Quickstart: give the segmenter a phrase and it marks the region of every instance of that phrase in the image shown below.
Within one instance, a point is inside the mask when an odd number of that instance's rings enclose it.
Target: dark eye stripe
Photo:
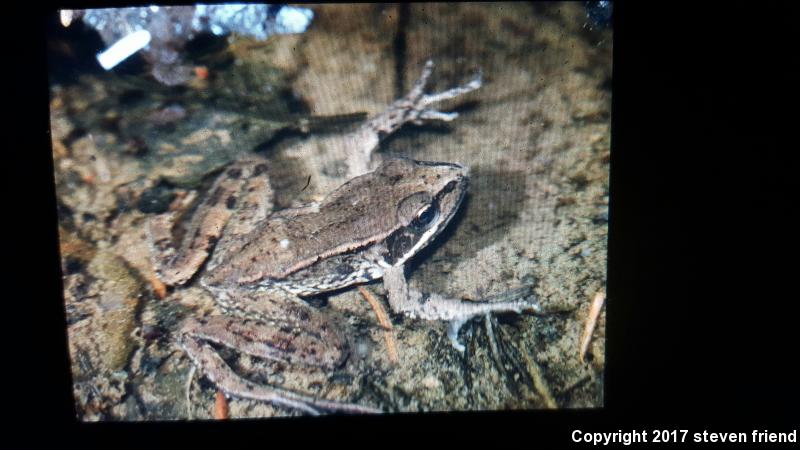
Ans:
[[[454,190],[458,183],[454,180],[447,183],[444,187],[437,195],[437,197],[441,197],[441,196],[450,192]]]

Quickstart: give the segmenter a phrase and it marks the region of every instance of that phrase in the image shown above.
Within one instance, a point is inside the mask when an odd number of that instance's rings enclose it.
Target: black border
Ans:
[[[797,222],[791,218],[798,198],[790,193],[799,172],[791,157],[797,150],[796,46],[797,8],[788,4],[739,2],[704,5],[656,2],[645,5],[623,2],[614,4],[614,58],[606,384],[606,408],[585,411],[419,414],[379,417],[355,417],[210,423],[78,424],[74,417],[61,290],[50,144],[44,22],[55,6],[18,5],[4,16],[12,34],[6,41],[6,69],[16,75],[5,95],[11,145],[5,149],[6,198],[12,199],[6,216],[13,227],[5,239],[12,244],[10,292],[5,298],[6,346],[11,352],[3,371],[13,379],[6,383],[6,410],[12,416],[10,429],[23,442],[53,439],[67,443],[140,446],[171,442],[221,442],[227,446],[247,435],[268,447],[276,439],[370,442],[374,446],[441,438],[446,441],[520,441],[526,448],[548,443],[575,445],[568,437],[574,428],[593,431],[688,428],[692,430],[745,431],[756,429],[783,431],[798,427],[797,334],[796,252]]]

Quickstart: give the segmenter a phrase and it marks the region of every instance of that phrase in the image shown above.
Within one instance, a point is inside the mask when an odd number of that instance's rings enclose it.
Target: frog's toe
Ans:
[[[458,352],[463,354],[465,350],[465,346],[459,342],[458,337],[458,333],[461,328],[468,320],[461,318],[452,320],[448,324],[447,335],[449,339],[451,344]]]
[[[423,124],[427,120],[437,120],[447,122],[455,120],[459,115],[455,112],[447,113],[432,109],[426,109],[421,112],[418,119],[414,120],[413,122],[418,125]]]

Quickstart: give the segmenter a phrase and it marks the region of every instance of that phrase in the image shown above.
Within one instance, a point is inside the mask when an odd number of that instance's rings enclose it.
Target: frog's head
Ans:
[[[367,246],[380,245],[385,264],[397,266],[402,264],[431,241],[442,231],[458,210],[467,189],[468,168],[454,163],[418,161],[404,158],[393,158],[386,161],[373,171],[352,179],[334,191],[320,204],[320,213],[330,225],[316,232],[316,242],[327,242],[328,246],[349,251]]]
[[[394,183],[395,189],[396,221],[397,229],[385,240],[388,253],[386,260],[389,264],[397,266],[402,264],[433,240],[446,226],[458,210],[466,193],[468,182],[468,168],[457,163],[418,161],[403,159],[394,159],[388,161],[376,170],[384,179]]]

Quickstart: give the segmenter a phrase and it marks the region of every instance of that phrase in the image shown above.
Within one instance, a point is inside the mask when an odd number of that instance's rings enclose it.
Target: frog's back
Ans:
[[[249,234],[241,237],[229,249],[230,259],[223,264],[218,264],[204,277],[208,284],[237,284],[241,285],[258,284],[266,280],[283,280],[297,272],[329,259],[358,253],[381,241],[397,229],[396,211],[392,201],[380,202],[369,201],[361,195],[332,197],[327,199],[314,211],[294,215],[291,210],[279,212],[270,217]],[[337,190],[345,188],[347,184]]]
[[[433,180],[441,177],[434,167],[410,160],[400,159],[386,162],[375,171],[352,179],[335,190],[317,208],[309,207],[280,211],[269,217],[248,235],[243,236],[231,246],[229,262],[215,266],[205,278],[208,284],[234,284],[243,286],[265,284],[268,280],[283,281],[302,270],[309,270],[316,266],[318,275],[323,276],[328,272],[344,272],[343,267],[359,266],[362,273],[366,269],[363,255],[371,246],[382,243],[393,233],[403,226],[398,219],[398,207],[404,199],[437,183]]]

